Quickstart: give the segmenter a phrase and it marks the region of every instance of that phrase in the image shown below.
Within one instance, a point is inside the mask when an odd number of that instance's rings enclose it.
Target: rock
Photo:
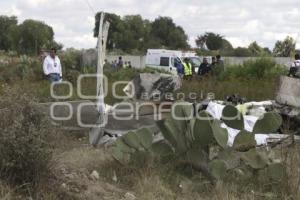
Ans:
[[[167,98],[169,96],[166,94],[172,93],[177,90],[181,87],[181,80],[179,77],[170,75],[168,74],[163,74],[155,73],[157,74],[146,73],[142,73],[134,78],[123,90],[128,97],[139,100],[167,100],[165,99],[172,100]]]
[[[126,200],[136,200],[137,199],[136,196],[129,192],[128,192],[124,195],[125,199]]]
[[[90,174],[90,178],[93,180],[99,180],[100,177],[98,172],[95,170]]]
[[[66,189],[67,187],[66,183],[64,183],[60,186],[62,186],[62,188]]]

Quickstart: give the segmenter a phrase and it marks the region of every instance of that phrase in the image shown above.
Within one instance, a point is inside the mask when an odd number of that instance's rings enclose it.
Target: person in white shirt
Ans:
[[[295,61],[291,64],[290,69],[288,76],[299,78],[299,75],[298,77],[297,73],[300,67],[300,54],[296,54],[295,57]]]
[[[61,63],[59,58],[56,54],[56,49],[54,48],[52,48],[49,55],[44,59],[43,65],[43,69],[44,73],[52,84],[54,82],[59,82],[62,78],[62,70]]]

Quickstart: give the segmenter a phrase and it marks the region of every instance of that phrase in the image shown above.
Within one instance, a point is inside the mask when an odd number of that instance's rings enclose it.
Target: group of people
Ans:
[[[111,65],[114,69],[119,68],[126,68],[124,69],[128,68],[132,68],[131,62],[129,61],[127,61],[123,62],[123,60],[121,56],[120,56],[118,60],[112,61]]]
[[[195,66],[190,62],[189,58],[185,58],[182,63],[179,58],[175,59],[175,67],[177,68],[177,72],[180,77],[184,77],[186,79],[191,80],[194,75],[203,76],[207,74],[211,74],[217,76],[223,72],[224,72],[224,64],[222,60],[220,55],[215,56],[217,57],[212,57],[212,61],[210,64],[205,56],[202,62],[198,69],[196,73]],[[43,69],[44,73],[47,77],[50,82],[59,82],[62,78],[62,68],[61,63],[59,58],[56,54],[56,49],[52,48],[48,56],[43,57],[44,61],[43,62]],[[292,64],[288,76],[300,78],[299,72],[300,64],[300,54],[295,54],[295,60]],[[118,61],[116,60],[112,62],[111,66],[114,68],[132,68],[130,60],[124,62],[121,56]],[[106,63],[108,63],[107,61],[106,59]]]
[[[202,76],[206,74],[212,74],[217,75],[224,71],[224,64],[222,60],[220,55],[215,56],[217,57],[212,57],[212,62],[210,63],[208,62],[208,58],[204,57],[202,62],[198,68],[198,69],[196,72],[195,66],[193,66],[189,59],[190,58],[184,58],[183,64],[182,62],[181,62],[179,58],[175,59],[175,66],[177,70],[178,75],[185,78],[189,80],[192,79],[193,75],[197,75]]]

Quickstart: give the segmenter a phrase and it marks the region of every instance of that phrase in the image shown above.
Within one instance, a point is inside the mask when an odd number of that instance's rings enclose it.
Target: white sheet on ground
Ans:
[[[222,112],[225,107],[225,106],[211,101],[208,105],[206,111],[214,118],[220,120],[222,116]]]
[[[222,112],[225,106],[214,102],[210,102],[206,110],[213,118],[220,120],[222,116]],[[228,133],[228,143],[227,141],[228,146],[232,146],[235,138],[240,131],[240,130],[235,129],[228,127],[224,122],[223,124],[222,122],[221,127],[227,129]],[[252,132],[255,124],[259,117],[247,115],[245,115],[244,118],[244,122],[245,130]],[[255,138],[257,145],[265,145],[267,144],[267,140],[269,137],[269,135],[265,134],[255,134]]]

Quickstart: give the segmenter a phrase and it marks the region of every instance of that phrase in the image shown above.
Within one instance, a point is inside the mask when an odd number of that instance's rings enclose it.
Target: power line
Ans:
[[[96,13],[92,6],[91,5],[89,1],[90,0],[84,0],[86,4],[87,4],[89,8],[93,13],[95,16]]]

